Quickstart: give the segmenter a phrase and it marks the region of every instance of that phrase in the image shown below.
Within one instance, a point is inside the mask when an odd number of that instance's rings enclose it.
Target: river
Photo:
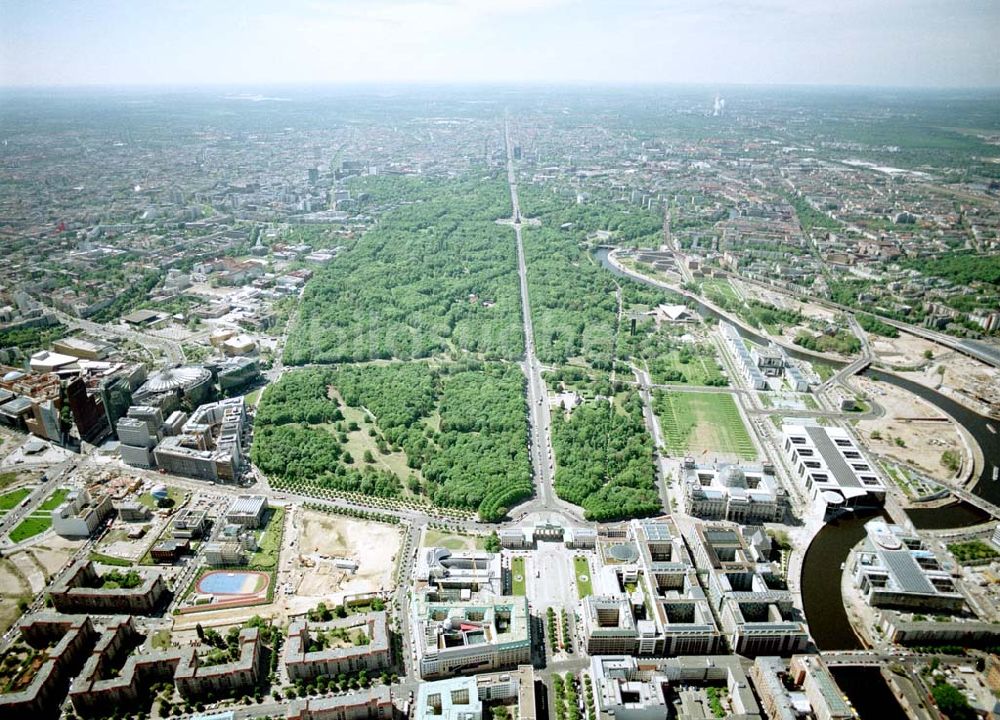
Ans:
[[[864,523],[876,515],[854,515],[830,522],[815,536],[804,557],[801,583],[804,612],[814,641],[820,650],[862,650],[863,645],[852,629],[841,595],[841,565],[846,561],[849,551],[865,536]],[[983,471],[972,492],[1000,506],[1000,482],[992,479],[993,466],[1000,467],[1000,436],[989,429],[1000,424],[969,409],[952,399],[928,387],[895,374],[870,369],[864,372],[874,380],[891,383],[914,394],[942,410],[963,426],[981,447],[985,461]],[[862,717],[881,717],[885,720],[906,717],[876,668],[838,668],[834,674]],[[967,503],[957,502],[937,508],[909,510],[908,515],[916,528],[937,529],[974,525],[986,521],[988,514]],[[628,277],[608,261],[609,249],[600,248],[594,255],[602,266],[618,276]],[[768,339],[736,325],[742,337],[766,345]],[[701,316],[721,317],[718,312],[693,298]],[[789,355],[810,361],[815,359],[789,349]],[[844,367],[845,362],[830,362],[835,367]],[[655,282],[639,281],[657,287]]]

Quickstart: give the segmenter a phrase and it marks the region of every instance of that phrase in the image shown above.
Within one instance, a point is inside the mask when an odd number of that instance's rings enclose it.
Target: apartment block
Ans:
[[[193,649],[165,651],[146,654],[135,654],[131,652],[146,639],[138,630],[132,616],[115,616],[105,622],[99,639],[82,669],[70,687],[69,698],[76,713],[83,717],[104,717],[109,707],[119,710],[144,709],[149,704],[151,686],[158,683],[172,682],[183,655],[193,655]]]
[[[119,588],[108,589],[102,587],[102,581],[91,560],[80,559],[49,587],[54,608],[62,613],[80,613],[149,615],[155,612],[166,598],[169,591],[159,571],[144,570],[145,578],[139,586],[131,589]]]
[[[344,673],[353,673],[363,669],[369,672],[386,669],[391,662],[388,622],[384,610],[325,623],[309,623],[302,621],[292,622],[284,648],[284,661],[290,680],[311,680],[321,675],[334,676]],[[350,639],[357,633],[363,633],[368,642],[359,646],[347,640],[341,647],[332,647],[313,652],[307,652],[312,637],[319,633],[325,633],[332,630],[343,630]]]
[[[97,639],[98,635],[89,616],[69,617],[45,613],[39,613],[24,618],[19,626],[20,637],[25,643],[41,652],[42,665],[37,669],[28,686],[16,692],[0,692],[0,716],[12,718],[41,717],[57,717],[63,699],[67,682],[80,671]]]
[[[197,698],[221,696],[227,696],[250,691],[259,686],[262,678],[267,671],[263,663],[263,649],[258,628],[243,628],[239,634],[239,644],[240,654],[236,661],[224,664],[208,666],[201,664],[199,657],[194,654],[182,657],[174,677],[174,682],[180,694],[186,698]]]
[[[285,716],[286,720],[392,720],[400,715],[393,704],[389,687],[381,685],[334,697],[322,697],[297,700],[290,703]]]

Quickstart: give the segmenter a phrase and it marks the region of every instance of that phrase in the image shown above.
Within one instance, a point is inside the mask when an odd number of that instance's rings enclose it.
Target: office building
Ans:
[[[602,717],[611,716],[618,720],[662,720],[668,717],[712,717],[706,693],[699,698],[692,690],[696,688],[725,688],[732,711],[726,715],[728,720],[762,720],[761,711],[739,659],[733,655],[695,656],[680,656],[675,658],[642,660],[628,655],[592,657],[591,673],[595,703]],[[680,694],[681,687],[688,691]]]
[[[690,540],[693,547],[698,570],[707,576],[708,598],[721,624],[721,629],[732,651],[750,657],[761,655],[786,655],[804,650],[808,643],[808,631],[776,564],[769,561],[762,550],[770,548],[770,540],[762,532],[749,530],[730,523],[711,523],[696,526]]]
[[[856,441],[847,430],[837,427],[807,426],[786,424],[782,428],[784,453],[791,468],[794,480],[800,484],[810,498],[829,516],[844,510],[865,507],[879,507],[885,503],[886,485],[870,462],[865,458]]]
[[[768,656],[757,657],[751,669],[750,675],[762,708],[769,720],[799,720],[803,718],[813,718],[817,720],[851,720],[856,717],[853,709],[820,657],[813,655],[793,655],[790,661],[778,657]]]
[[[484,703],[508,702],[515,699],[518,703],[517,720],[531,720],[535,717],[534,672],[530,665],[524,665],[513,671],[465,677],[458,677],[432,682],[420,683],[411,716],[412,720],[483,720]]]
[[[499,597],[490,602],[479,603],[450,602],[446,603],[429,601],[426,596],[417,598],[413,604],[413,621],[410,627],[416,642],[419,674],[425,679],[453,675],[499,670],[531,662],[531,634],[526,597]]]
[[[433,588],[442,597],[447,595],[453,599],[470,599],[473,593],[488,593],[494,596],[501,595],[503,589],[501,563],[500,555],[481,551],[456,552],[445,548],[421,548],[418,554],[414,578],[425,587]]]
[[[114,509],[110,495],[101,493],[94,497],[85,489],[71,491],[63,503],[51,511],[52,526],[57,535],[64,537],[89,537],[105,520],[113,515]]]
[[[744,380],[750,387],[756,390],[769,390],[770,386],[737,330],[729,323],[722,320],[719,324],[719,328],[734,363]]]
[[[83,378],[79,376],[70,381],[66,386],[66,399],[69,405],[77,432],[81,440],[88,443],[97,443],[108,433],[109,427],[103,405],[99,396],[95,397],[90,394]]]
[[[935,555],[916,534],[907,531],[899,525],[889,524],[881,519],[872,519],[865,524],[866,537],[860,550],[856,553],[851,570],[855,586],[859,588],[866,602],[873,607],[912,609],[918,612],[961,612],[966,604],[965,598],[957,588],[950,572],[942,568]]]
[[[200,406],[183,426],[181,435],[165,437],[153,451],[157,464],[168,472],[188,477],[230,484],[237,482],[246,464],[244,444],[246,440],[246,414],[243,398],[239,397]]]
[[[199,509],[184,508],[176,513],[171,519],[172,535],[175,538],[192,539],[197,539],[203,536],[208,526],[208,515],[207,510]]]
[[[243,528],[256,529],[262,527],[268,506],[267,499],[263,496],[241,495],[234,499],[226,513],[226,523],[237,525]]]

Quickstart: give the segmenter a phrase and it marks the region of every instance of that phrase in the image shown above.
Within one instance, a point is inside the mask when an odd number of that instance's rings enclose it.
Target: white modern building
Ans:
[[[500,555],[482,551],[459,552],[439,547],[421,549],[418,554],[415,572],[415,579],[440,593],[465,600],[471,599],[471,595],[481,593],[496,596],[502,595],[503,583],[501,560]]]
[[[720,331],[733,359],[734,363],[745,381],[755,390],[766,390],[770,389],[766,378],[759,368],[746,345],[733,325],[722,320],[719,324]]]
[[[860,590],[865,600],[873,607],[884,607],[916,610],[920,612],[960,612],[965,606],[965,598],[956,586],[950,572],[942,568],[933,552],[925,546],[920,537],[895,524],[889,524],[880,518],[871,520],[865,524],[866,538],[861,549],[856,555],[851,570],[855,584]]]
[[[51,511],[52,526],[56,534],[65,537],[89,537],[100,524],[114,513],[114,509],[110,495],[102,494],[92,497],[86,489],[81,489],[70,492],[63,503]]]
[[[795,479],[803,488],[809,497],[829,515],[847,508],[876,507],[885,504],[886,486],[878,472],[864,456],[856,440],[847,430],[837,427],[807,426],[787,424],[782,427],[784,453]]]

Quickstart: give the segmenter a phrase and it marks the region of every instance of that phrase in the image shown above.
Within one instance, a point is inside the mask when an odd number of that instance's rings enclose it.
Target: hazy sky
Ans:
[[[1000,0],[272,0],[0,0],[0,85],[353,83],[358,82],[595,82],[786,83],[943,86],[1000,86]]]

